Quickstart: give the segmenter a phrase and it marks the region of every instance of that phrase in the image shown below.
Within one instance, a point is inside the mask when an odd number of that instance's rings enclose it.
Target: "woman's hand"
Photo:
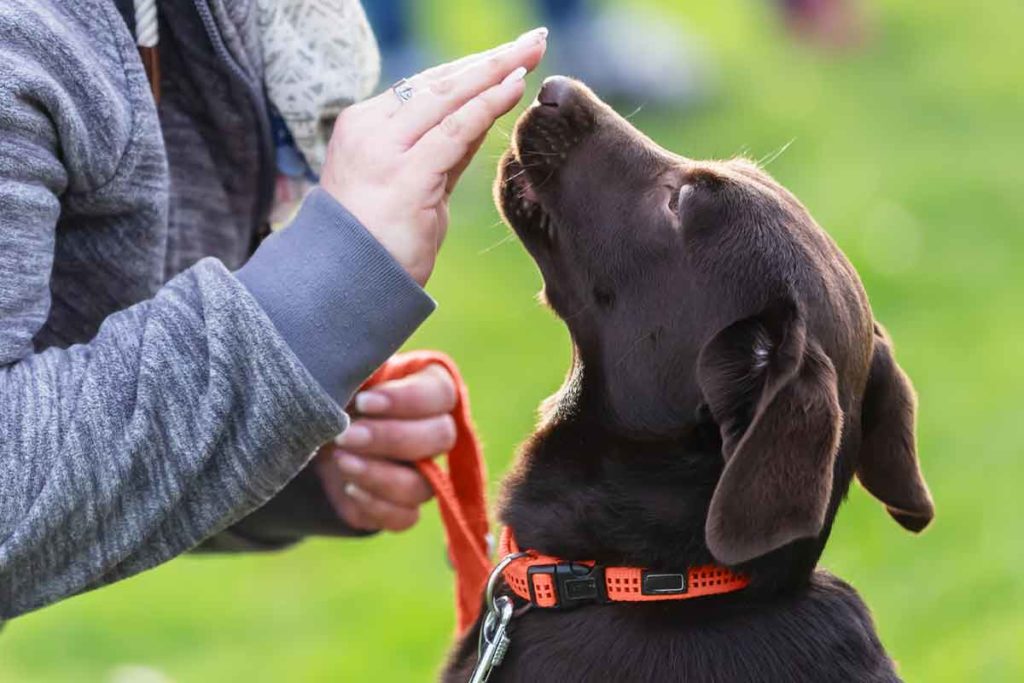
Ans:
[[[413,96],[403,103],[390,89],[371,99],[345,109],[337,119],[328,148],[321,179],[321,186],[348,209],[421,286],[428,280],[448,226],[448,197],[494,121],[514,107],[524,93],[523,75],[537,66],[546,48],[547,29],[536,29],[505,45],[424,71],[408,80]]]
[[[354,400],[354,413],[358,416],[336,441],[321,448],[314,463],[326,493],[337,513],[346,523],[357,529],[402,531],[414,525],[419,517],[419,507],[432,497],[428,484],[410,464],[415,461],[449,451],[455,442],[455,426],[450,414],[456,403],[456,389],[448,372],[440,366],[432,365],[407,377],[379,384],[359,393]]]

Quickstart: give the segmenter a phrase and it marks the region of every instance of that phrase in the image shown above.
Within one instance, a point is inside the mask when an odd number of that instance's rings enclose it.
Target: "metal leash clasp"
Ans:
[[[513,600],[507,596],[493,597],[496,585],[504,570],[512,561],[529,555],[523,551],[506,555],[495,567],[489,576],[485,593],[485,604],[488,610],[480,631],[478,647],[478,661],[470,679],[470,683],[486,683],[493,669],[502,663],[510,645],[508,626],[514,614]]]

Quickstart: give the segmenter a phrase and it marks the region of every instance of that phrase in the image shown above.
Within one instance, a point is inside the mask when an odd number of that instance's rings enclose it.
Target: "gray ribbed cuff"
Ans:
[[[276,328],[308,371],[340,405],[345,405],[362,382],[401,346],[435,308],[435,303],[364,227],[327,192],[318,187],[307,197],[294,221],[285,229],[268,237],[236,275],[266,312]]]

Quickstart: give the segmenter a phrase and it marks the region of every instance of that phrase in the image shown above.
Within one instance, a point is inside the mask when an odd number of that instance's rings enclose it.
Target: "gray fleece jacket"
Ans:
[[[169,0],[161,3],[162,101],[156,108],[132,36],[112,0],[4,0],[0,5],[0,621],[146,569],[206,542],[213,547],[276,547],[310,533],[344,534],[312,474],[301,472],[315,447],[341,431],[348,422],[342,408],[364,378],[398,348],[431,311],[434,304],[351,215],[322,190],[308,198],[293,224],[251,253],[268,208],[274,174],[253,0]]]

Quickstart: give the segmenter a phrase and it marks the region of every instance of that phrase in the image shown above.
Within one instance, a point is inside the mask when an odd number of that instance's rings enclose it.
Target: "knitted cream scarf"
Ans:
[[[269,98],[284,120],[298,147],[315,173],[319,174],[334,119],[343,108],[368,96],[376,85],[380,72],[379,49],[359,0],[257,0],[258,22],[265,72],[264,79]]]

